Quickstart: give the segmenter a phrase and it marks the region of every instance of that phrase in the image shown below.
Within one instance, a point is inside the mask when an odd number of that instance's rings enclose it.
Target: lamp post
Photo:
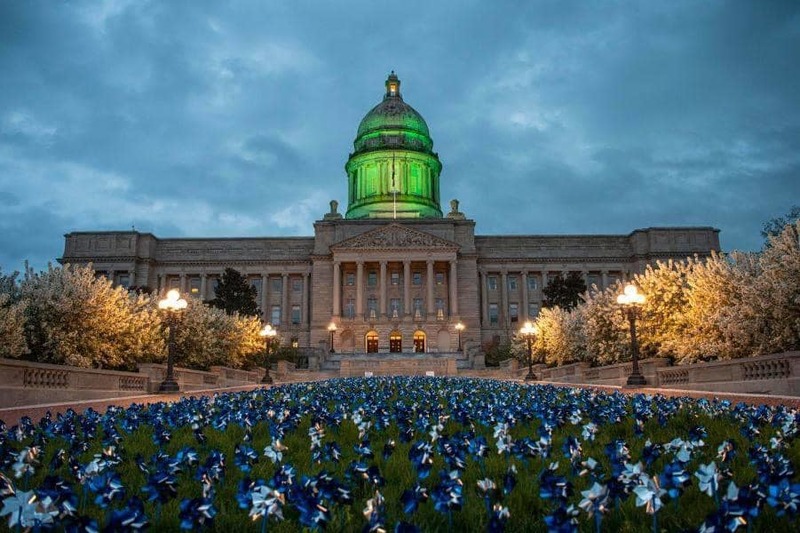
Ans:
[[[167,292],[166,298],[159,301],[158,308],[167,312],[167,321],[169,329],[168,346],[167,371],[165,379],[159,386],[158,392],[163,393],[173,393],[179,391],[179,386],[174,375],[174,363],[176,347],[175,340],[176,330],[178,326],[178,316],[187,306],[187,301],[180,297],[179,290],[173,289]]]
[[[337,329],[336,323],[332,322],[328,325],[329,339],[329,345],[330,347],[329,352],[331,353],[335,353],[334,344],[334,334]]]
[[[271,324],[266,324],[263,329],[259,333],[259,335],[265,338],[266,351],[265,366],[265,373],[261,381],[262,384],[272,384],[273,380],[270,374],[270,358],[272,342],[274,338],[277,334],[277,330],[272,327]]]
[[[465,328],[465,325],[461,322],[459,321],[455,326],[456,331],[457,329],[458,335],[458,351],[461,352],[463,351],[462,342],[462,332]]]
[[[631,342],[632,364],[632,370],[627,380],[627,385],[643,386],[647,384],[646,380],[640,371],[638,363],[639,351],[636,332],[636,319],[641,311],[641,307],[645,301],[645,296],[638,293],[636,285],[628,283],[624,289],[623,294],[618,295],[617,299],[617,303],[621,305],[624,312],[629,323]]]
[[[527,343],[528,365],[528,373],[525,378],[525,381],[533,381],[538,380],[532,369],[533,351],[532,342],[538,330],[530,321],[527,321],[520,330],[520,334],[526,338]]]

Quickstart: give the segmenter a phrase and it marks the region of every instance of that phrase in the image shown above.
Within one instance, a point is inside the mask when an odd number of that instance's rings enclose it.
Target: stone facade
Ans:
[[[463,322],[462,343],[484,343],[514,333],[525,320],[536,315],[542,304],[542,287],[557,273],[580,271],[588,285],[606,287],[659,260],[704,256],[719,248],[718,231],[712,228],[648,228],[617,236],[474,236],[475,221],[464,218],[392,220],[327,218],[314,223],[315,237],[271,238],[161,239],[151,234],[135,232],[75,232],[67,234],[62,263],[89,264],[121,285],[149,287],[162,293],[173,287],[195,298],[213,299],[215,282],[227,266],[243,272],[257,288],[263,319],[279,328],[284,343],[296,342],[298,346],[329,349],[328,324],[335,322],[334,347],[337,352],[361,353],[375,349],[379,352],[456,352],[459,338],[454,324]],[[371,340],[377,335],[377,349]],[[399,343],[390,338],[399,335]]]

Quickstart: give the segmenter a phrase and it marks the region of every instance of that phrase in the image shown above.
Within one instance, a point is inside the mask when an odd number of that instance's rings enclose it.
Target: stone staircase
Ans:
[[[467,354],[463,352],[429,353],[415,353],[411,352],[393,353],[337,353],[326,353],[320,365],[320,371],[328,373],[338,373],[340,369],[342,360],[347,359],[366,360],[389,361],[394,359],[425,358],[434,360],[439,359],[454,358],[456,361],[456,368],[460,370],[473,368],[471,362]]]

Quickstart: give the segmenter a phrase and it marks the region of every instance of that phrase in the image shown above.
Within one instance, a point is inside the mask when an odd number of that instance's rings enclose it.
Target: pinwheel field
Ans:
[[[463,378],[396,377],[339,379],[182,400],[175,403],[109,409],[105,414],[68,412],[36,423],[28,420],[0,432],[2,527],[14,530],[103,531],[206,529],[216,531],[289,531],[322,529],[339,531],[793,531],[800,504],[798,414],[794,409],[655,396],[610,394],[587,390]]]

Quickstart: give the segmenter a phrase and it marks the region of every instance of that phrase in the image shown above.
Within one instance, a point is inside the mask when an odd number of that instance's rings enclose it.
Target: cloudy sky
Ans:
[[[0,2],[0,266],[6,272],[21,268],[26,258],[38,269],[62,254],[64,232],[138,229],[163,237],[309,235],[333,198],[346,202],[345,164],[360,118],[382,98],[387,72],[397,70],[405,99],[426,118],[443,165],[441,199],[458,198],[480,234],[627,233],[638,227],[706,224],[720,229],[723,249],[758,250],[762,223],[800,203],[800,6],[799,2],[745,1],[596,2],[470,0],[426,2],[266,1],[8,1]]]

